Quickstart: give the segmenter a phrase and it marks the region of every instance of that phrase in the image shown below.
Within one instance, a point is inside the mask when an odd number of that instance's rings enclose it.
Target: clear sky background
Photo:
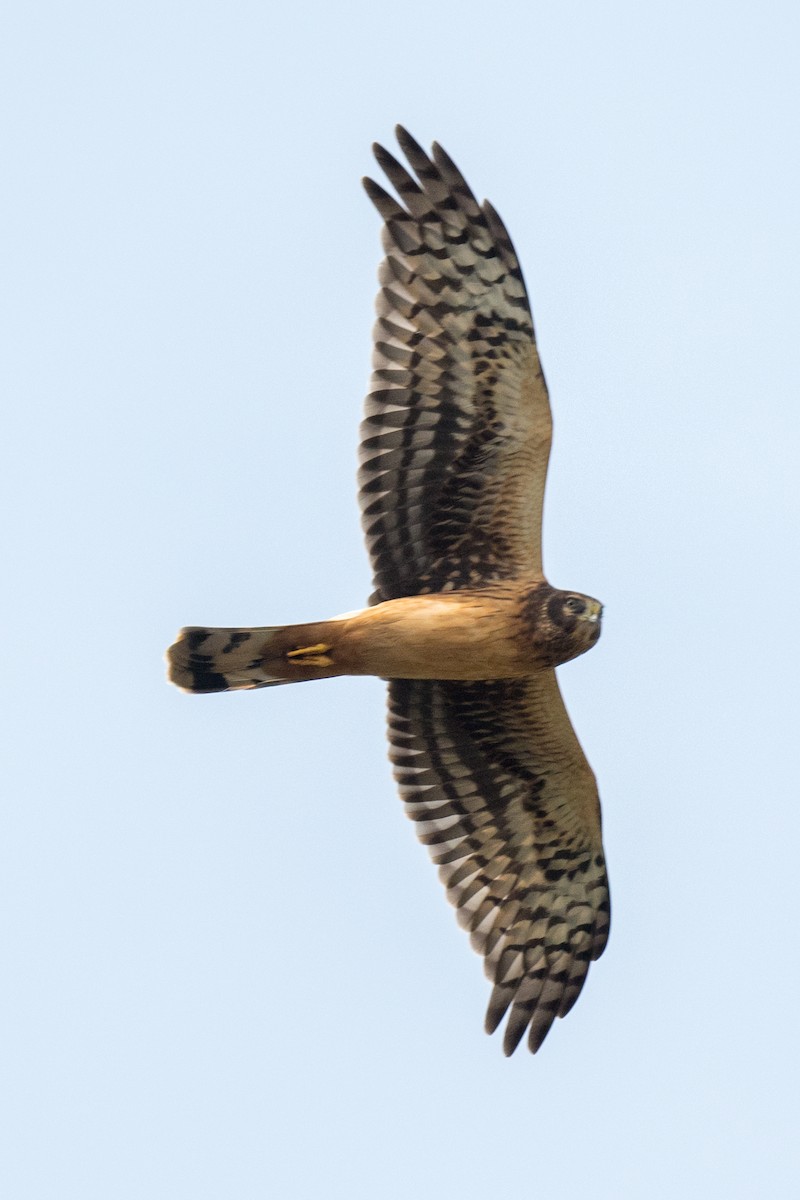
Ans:
[[[3,162],[4,653],[6,760],[0,843],[1,1192],[11,1200],[286,1200],[593,1196],[595,1200],[796,1197],[798,1182],[798,636],[800,123],[797,3],[683,0],[349,3],[29,3],[8,7],[0,31],[5,118]],[[611,940],[575,1008],[537,1055],[506,1058],[481,1028],[489,988],[396,795],[385,753],[383,684],[363,679],[195,699],[166,686],[161,655],[181,624],[260,624],[317,619],[362,605],[371,587],[354,496],[356,430],[368,374],[379,221],[359,187],[374,138],[390,144],[395,121],[446,146],[479,196],[489,195],[512,231],[529,286],[557,426],[545,512],[545,559],[551,581],[601,597],[607,608],[602,642],[559,673],[570,711],[601,786],[614,909]]]

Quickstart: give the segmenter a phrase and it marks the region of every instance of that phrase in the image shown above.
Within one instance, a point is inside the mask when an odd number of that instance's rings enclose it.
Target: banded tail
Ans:
[[[173,684],[189,693],[206,693],[255,688],[329,677],[339,674],[329,653],[331,646],[326,636],[337,622],[331,621],[307,625],[247,628],[216,628],[188,627],[181,630],[176,641],[167,651],[168,677]]]

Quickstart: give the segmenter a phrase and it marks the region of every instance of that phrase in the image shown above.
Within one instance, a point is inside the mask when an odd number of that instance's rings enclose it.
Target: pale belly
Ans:
[[[518,621],[514,595],[489,596],[484,593],[456,593],[404,598],[386,602],[356,614],[342,622],[341,633],[336,639],[335,663],[347,673],[377,675],[384,678],[427,678],[465,680],[518,677],[529,673],[537,665],[531,658],[534,648],[525,645],[524,632]]]

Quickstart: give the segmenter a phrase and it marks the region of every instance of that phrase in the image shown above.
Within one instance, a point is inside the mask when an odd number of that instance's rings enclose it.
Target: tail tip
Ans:
[[[170,682],[186,693],[208,693],[226,690],[228,686],[225,676],[213,669],[213,655],[203,654],[201,647],[210,635],[210,631],[197,627],[187,627],[180,630],[174,642],[166,652],[167,677]]]
[[[166,652],[167,672],[168,680],[184,692],[198,694],[258,688],[285,681],[270,673],[264,662],[265,647],[279,627],[247,628],[218,628],[186,627],[181,629],[175,641]]]

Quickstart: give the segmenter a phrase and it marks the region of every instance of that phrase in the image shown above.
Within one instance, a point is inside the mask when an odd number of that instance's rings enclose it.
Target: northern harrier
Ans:
[[[510,1055],[527,1031],[530,1051],[537,1051],[553,1022],[573,1006],[589,968],[606,946],[610,912],[596,783],[564,708],[554,668],[594,646],[600,633],[602,606],[589,596],[552,588],[543,575],[541,541],[542,502],[551,438],[551,415],[523,277],[507,230],[489,202],[479,205],[449,156],[435,143],[430,158],[402,127],[397,138],[416,177],[379,145],[374,153],[400,200],[368,178],[364,187],[384,221],[372,383],[361,431],[360,504],[375,580],[369,608],[337,619],[288,627],[184,629],[169,652],[170,679],[184,690],[201,693],[268,686],[342,675],[373,675],[388,679],[390,756],[403,801],[478,952],[493,985],[485,1025],[493,1033],[509,1009],[503,1048]]]

